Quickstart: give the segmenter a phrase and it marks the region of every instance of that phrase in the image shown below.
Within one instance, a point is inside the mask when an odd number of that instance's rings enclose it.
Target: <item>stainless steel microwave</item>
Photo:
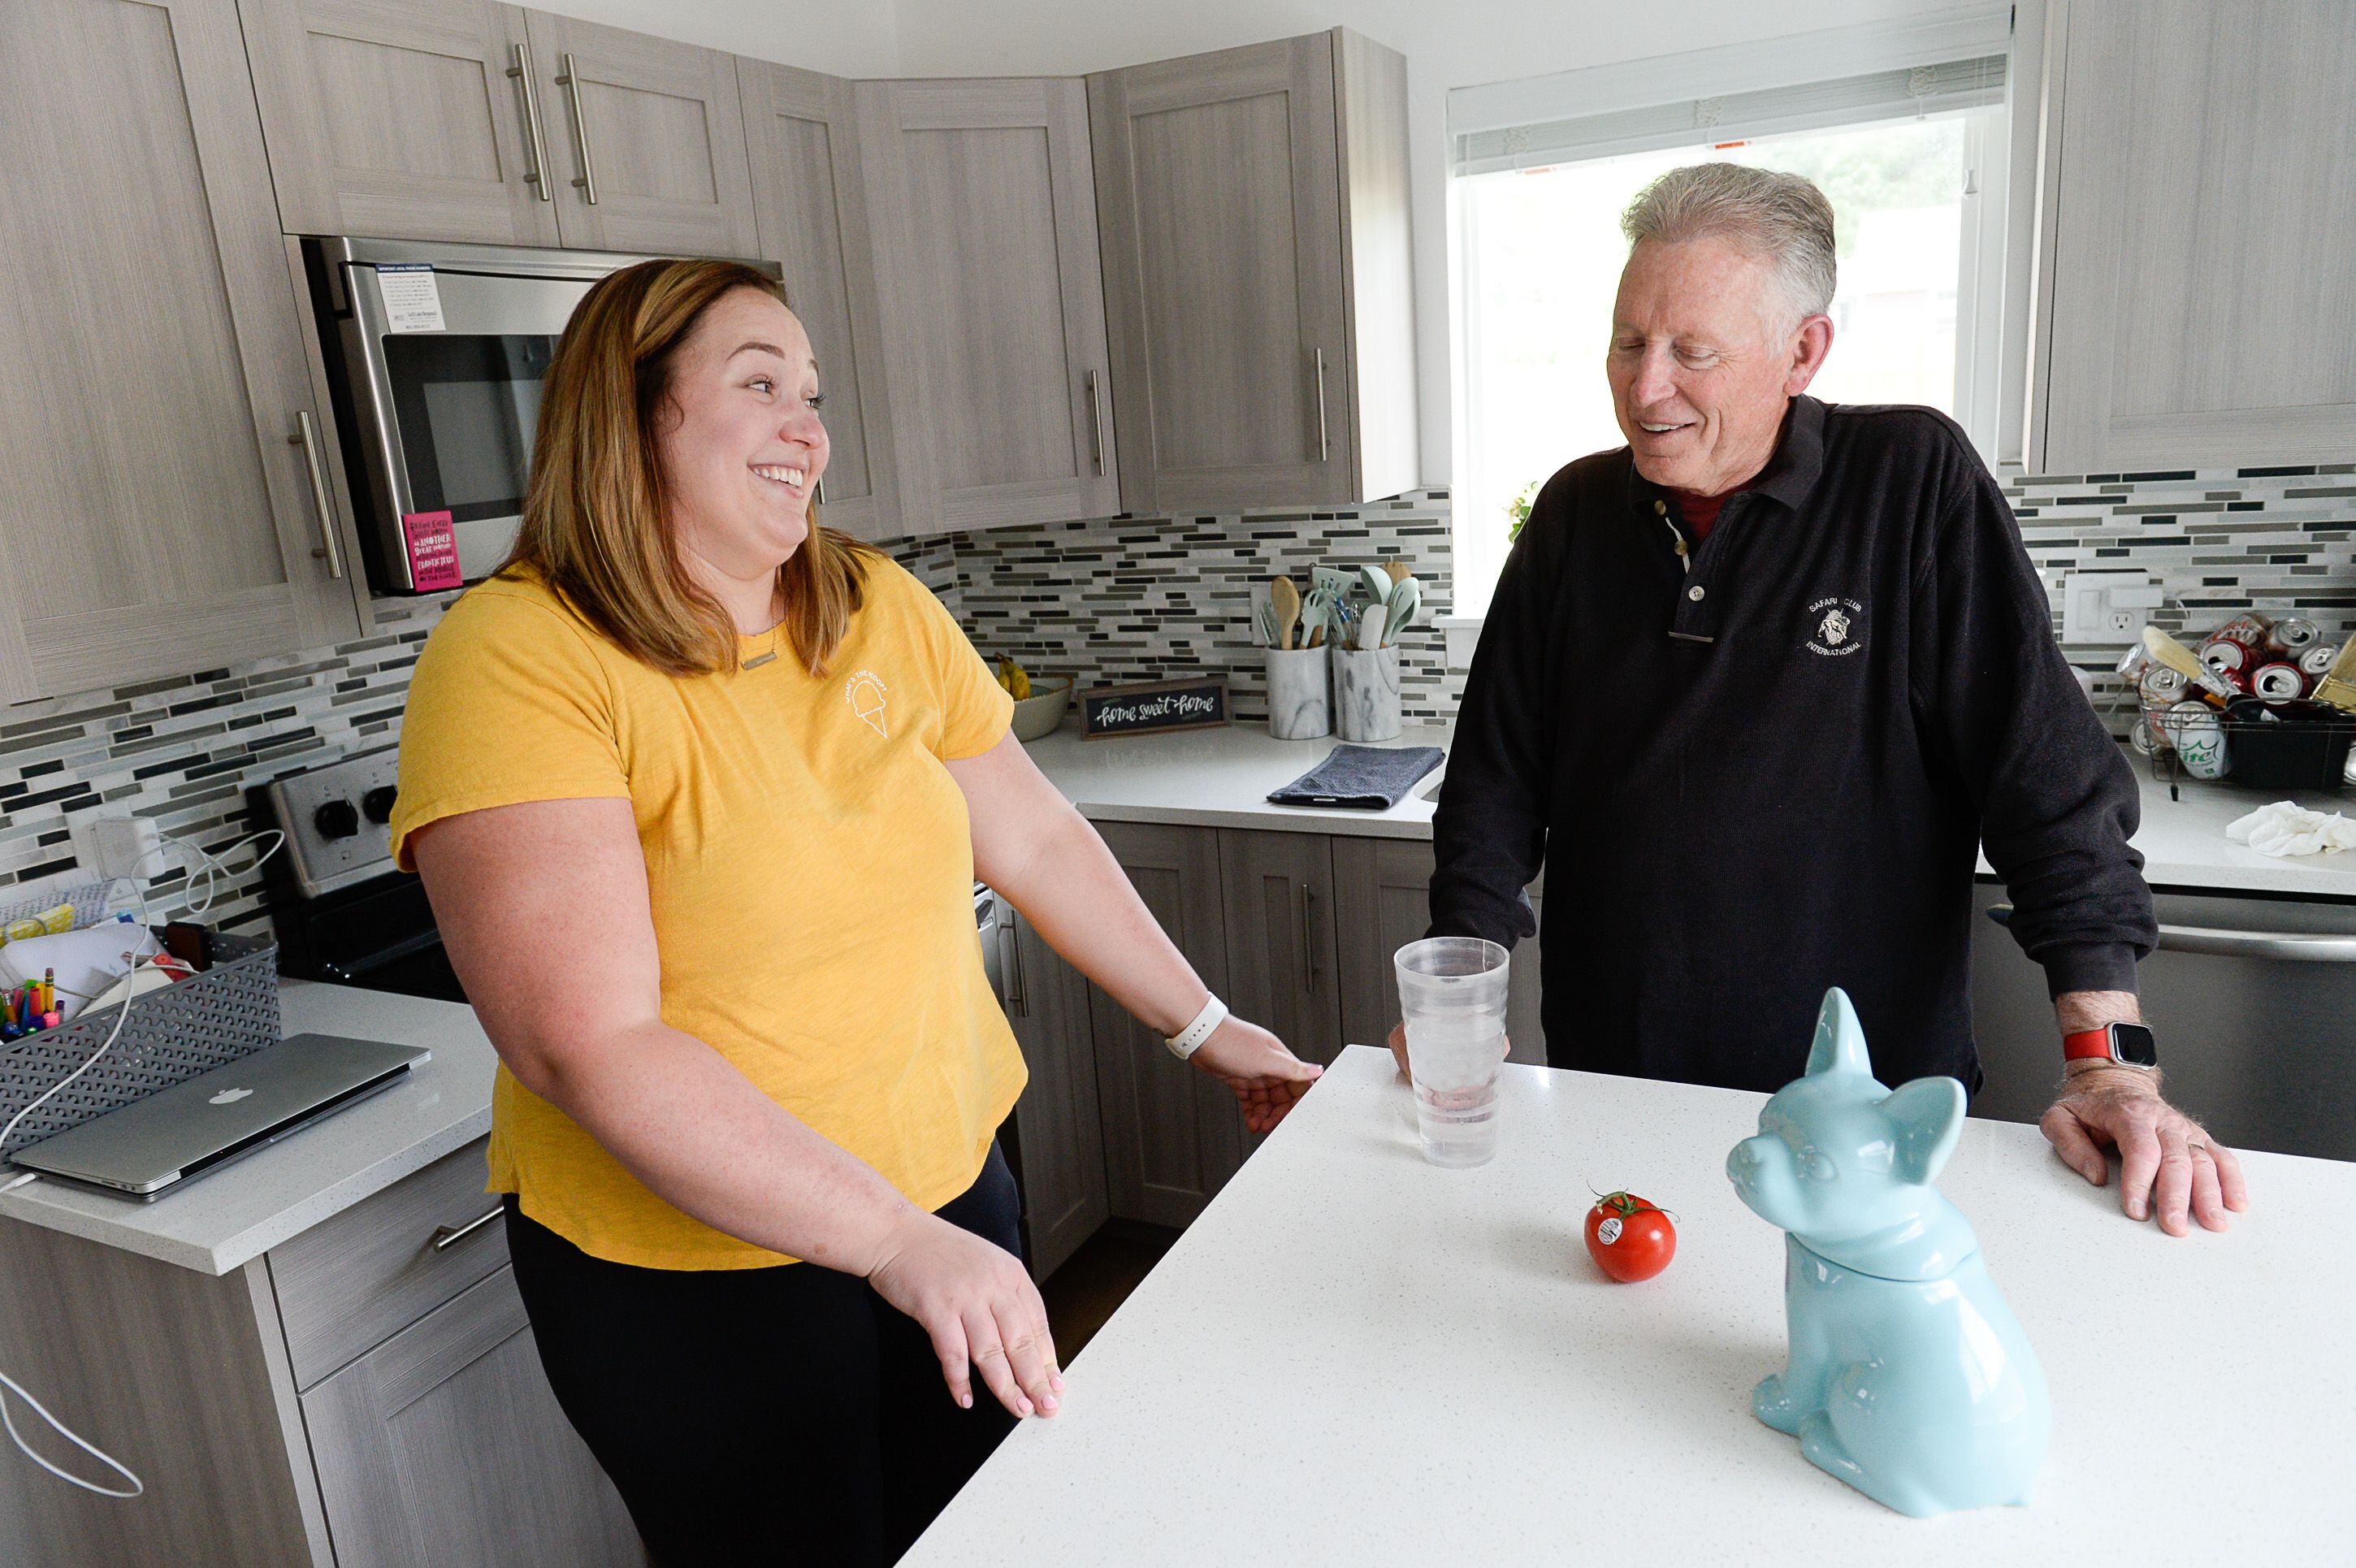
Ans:
[[[485,577],[505,558],[520,524],[543,378],[570,313],[598,279],[646,257],[626,254],[338,237],[305,237],[302,246],[348,475],[373,591],[386,595],[429,592]],[[775,276],[775,263],[753,263]]]

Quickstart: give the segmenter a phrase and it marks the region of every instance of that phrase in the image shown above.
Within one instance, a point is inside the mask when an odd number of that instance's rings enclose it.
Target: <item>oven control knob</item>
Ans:
[[[349,800],[338,799],[327,801],[316,810],[313,819],[314,826],[323,838],[332,840],[354,836],[359,831],[359,812]]]
[[[361,798],[361,810],[369,822],[380,824],[388,823],[397,798],[397,787],[392,785],[383,785],[368,790]]]

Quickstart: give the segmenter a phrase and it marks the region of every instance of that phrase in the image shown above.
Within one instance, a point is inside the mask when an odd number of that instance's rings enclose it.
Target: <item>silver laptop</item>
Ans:
[[[16,1164],[42,1173],[151,1200],[184,1181],[266,1146],[331,1114],[405,1081],[414,1065],[431,1059],[424,1048],[305,1033],[21,1149],[11,1156]]]

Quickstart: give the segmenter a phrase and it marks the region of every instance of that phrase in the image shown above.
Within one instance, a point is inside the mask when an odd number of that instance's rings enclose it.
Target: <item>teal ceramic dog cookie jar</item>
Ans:
[[[2051,1439],[2051,1406],[2042,1371],[2022,1331],[1986,1267],[1968,1221],[1931,1185],[1960,1138],[1966,1094],[1955,1079],[1921,1078],[1891,1092],[1872,1078],[1863,1030],[1845,993],[1827,992],[1804,1075],[1772,1096],[1760,1115],[1760,1133],[1734,1147],[1726,1168],[1744,1203],[1786,1232],[1788,1364],[1754,1389],[1753,1412],[1767,1425],[1798,1437],[1805,1458],[1885,1506],[1918,1517],[1997,1504],[2025,1504]]]

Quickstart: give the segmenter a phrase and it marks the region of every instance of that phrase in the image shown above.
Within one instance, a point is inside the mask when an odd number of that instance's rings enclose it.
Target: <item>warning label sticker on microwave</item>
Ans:
[[[402,520],[413,590],[423,593],[463,586],[451,511],[446,510],[403,514]]]
[[[438,332],[446,328],[436,277],[430,263],[377,263],[380,293],[386,310],[388,331],[395,333]]]

